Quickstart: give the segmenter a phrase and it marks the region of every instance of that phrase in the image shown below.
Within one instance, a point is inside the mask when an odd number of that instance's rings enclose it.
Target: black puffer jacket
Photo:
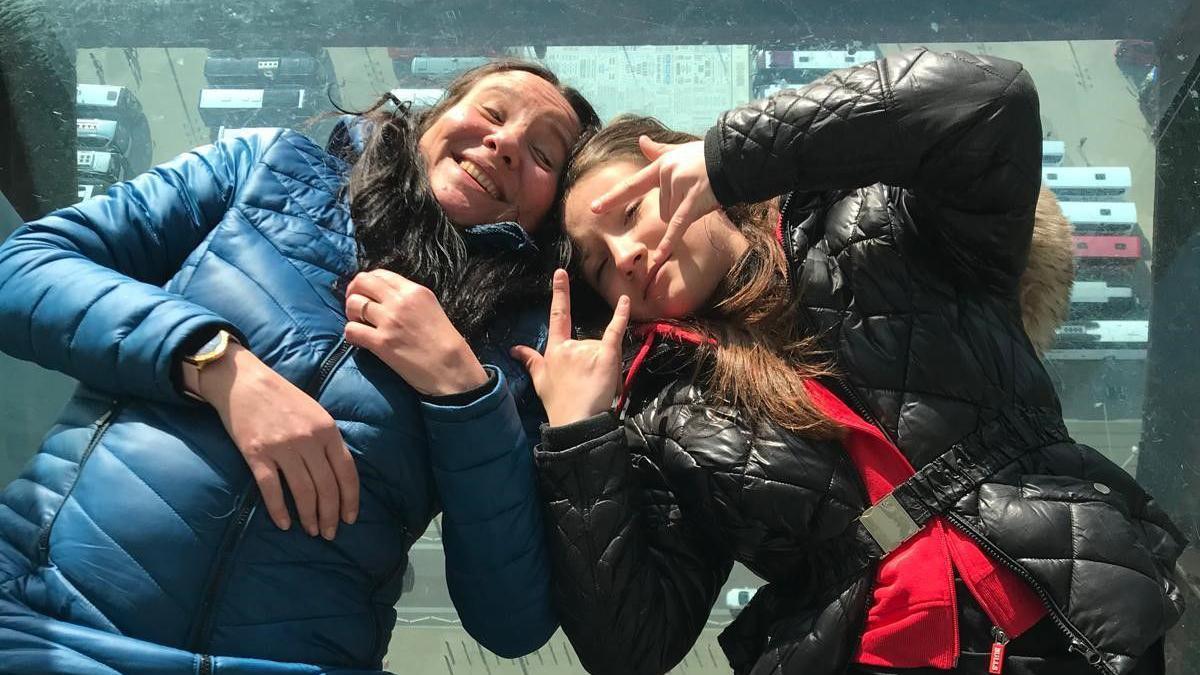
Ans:
[[[705,138],[710,178],[721,203],[756,201],[786,193],[781,234],[790,264],[790,281],[811,329],[821,335],[846,379],[828,383],[852,408],[884,430],[918,470],[918,477],[895,494],[917,523],[940,513],[1033,585],[1051,615],[1009,645],[1007,673],[1155,672],[1163,635],[1183,610],[1172,572],[1185,539],[1131,477],[1095,450],[1070,440],[1049,378],[1022,327],[1017,285],[1027,262],[1040,180],[1040,124],[1036,89],[1020,64],[1000,59],[915,50],[865,66],[833,73],[816,84],[729,112]],[[658,673],[674,666],[694,643],[735,558],[770,582],[720,639],[736,673],[816,674],[851,670],[879,550],[856,521],[867,504],[859,477],[840,444],[802,439],[776,428],[749,428],[734,411],[705,403],[702,382],[690,380],[686,349],[660,345],[635,380],[623,427],[612,414],[546,431],[538,459],[549,517],[560,618],[584,665],[595,673]],[[986,672],[987,623],[965,593],[959,593],[963,654],[960,672]]]

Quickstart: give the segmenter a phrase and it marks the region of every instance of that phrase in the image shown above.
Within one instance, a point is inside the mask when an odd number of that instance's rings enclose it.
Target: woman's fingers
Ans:
[[[358,472],[351,453],[340,437],[335,442],[326,446],[326,455],[337,481],[340,498],[340,509],[342,521],[348,524],[353,524],[357,519],[360,495],[360,488]]]
[[[284,498],[281,481],[278,470],[274,464],[263,461],[254,461],[249,467],[256,482],[269,515],[276,526],[283,530],[288,530],[291,525],[291,519]]]
[[[562,269],[557,269],[554,273],[552,280],[552,293],[548,324],[548,347],[570,339],[572,334],[571,321],[569,278],[567,272]]]
[[[330,541],[335,537],[340,515],[340,496],[337,482],[323,447],[307,449],[301,456],[312,480],[316,494],[316,506],[318,526],[321,536]]]
[[[287,452],[280,455],[277,462],[294,502],[302,526],[311,537],[319,534],[319,521],[317,515],[316,490],[304,460],[294,452]]]
[[[371,326],[369,313],[370,309],[370,303],[377,302],[366,296],[358,293],[347,294],[345,305],[345,314],[348,321],[355,322]]]

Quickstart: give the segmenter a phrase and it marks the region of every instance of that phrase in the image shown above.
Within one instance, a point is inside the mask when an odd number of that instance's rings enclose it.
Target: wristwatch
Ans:
[[[222,328],[194,353],[182,355],[181,365],[182,387],[185,394],[194,399],[203,401],[199,394],[200,374],[202,370],[224,357],[231,342],[241,344],[232,334]]]

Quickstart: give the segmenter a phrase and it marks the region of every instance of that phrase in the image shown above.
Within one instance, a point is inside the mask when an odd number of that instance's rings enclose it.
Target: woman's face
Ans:
[[[602,215],[591,212],[591,202],[640,169],[636,163],[621,161],[605,165],[587,173],[571,187],[565,202],[565,231],[579,250],[584,279],[613,307],[622,294],[630,297],[631,318],[641,321],[682,318],[703,307],[737,260],[748,248],[747,240],[721,211],[708,214],[690,226],[669,257],[651,277],[648,258],[657,247],[666,231],[666,223],[659,217],[658,188],[623,204],[618,204]]]
[[[459,102],[444,112],[423,134],[418,145],[426,162],[433,192],[453,224],[467,226],[510,220],[520,224],[527,231],[532,231],[546,218],[556,194],[557,182],[570,149],[580,133],[580,123],[568,102],[550,82],[525,71],[508,71],[489,75],[477,82]]]

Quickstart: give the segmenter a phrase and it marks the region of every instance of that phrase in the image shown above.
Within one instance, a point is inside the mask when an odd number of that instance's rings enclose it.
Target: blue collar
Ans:
[[[484,248],[495,250],[502,250],[535,255],[539,252],[538,246],[526,231],[515,222],[508,221],[495,223],[471,226],[462,230],[468,250],[478,250]]]

